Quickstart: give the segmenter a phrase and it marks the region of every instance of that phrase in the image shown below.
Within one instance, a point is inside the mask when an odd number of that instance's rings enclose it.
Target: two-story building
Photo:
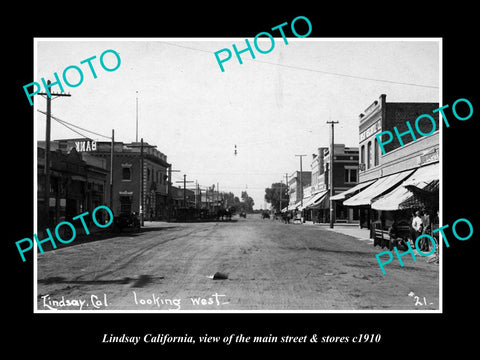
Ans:
[[[382,94],[359,115],[359,142],[360,148],[359,171],[359,181],[358,185],[334,197],[335,203],[358,209],[360,213],[360,226],[370,228],[372,222],[380,221],[384,229],[388,228],[394,218],[398,221],[408,222],[414,209],[422,208],[428,203],[429,211],[433,216],[438,209],[438,187],[440,175],[439,164],[439,127],[438,114],[432,112],[439,107],[438,103],[418,103],[404,102],[392,103],[386,102],[386,95]],[[424,137],[417,135],[415,139],[407,131],[406,121],[413,125],[416,119],[423,114],[428,114],[436,120],[436,131],[430,135]],[[391,131],[395,137],[394,127],[397,127],[398,133],[402,135],[403,147],[397,140],[385,145],[385,154],[382,153],[375,135],[383,131]],[[424,133],[429,133],[432,129],[432,125],[429,121],[424,123],[419,122],[418,127]],[[415,188],[424,195],[423,204],[419,197],[415,200]]]
[[[51,142],[50,146],[49,189],[45,189],[45,141],[39,141],[37,147],[37,189],[38,223],[39,229],[44,229],[65,220],[69,221],[74,217],[86,211],[92,212],[97,206],[106,204],[106,192],[108,184],[108,176],[109,172],[106,163],[98,159],[89,161],[83,157],[81,152],[76,151],[75,147],[68,152],[64,152],[57,141]]]
[[[170,165],[167,161],[167,156],[148,143],[133,142],[129,143],[115,142],[113,154],[113,178],[112,201],[113,210],[115,214],[135,212],[139,214],[143,211],[144,220],[159,220],[168,218],[168,184],[169,178],[168,170]],[[98,142],[96,152],[91,152],[92,156],[110,159],[111,147],[111,142]]]
[[[104,204],[110,207],[115,215],[126,213],[143,213],[144,219],[151,220],[168,219],[168,169],[170,165],[167,161],[167,156],[148,143],[135,142],[129,143],[115,142],[113,146],[113,161],[111,165],[112,142],[96,142],[90,139],[81,138],[79,139],[67,139],[53,141],[54,146],[67,155],[73,151],[81,155],[84,161],[92,164],[101,163],[108,172],[107,182],[105,186],[105,193]],[[112,168],[112,187],[110,192],[110,168]]]
[[[305,221],[322,222],[330,222],[330,185],[331,158],[330,149],[327,147],[320,147],[317,154],[312,154],[311,171],[311,181],[310,196],[305,199],[303,207]],[[333,171],[333,193],[337,194],[349,189],[357,184],[358,180],[358,164],[359,150],[355,147],[347,147],[343,144],[334,144]],[[357,212],[353,209],[349,209],[340,204],[334,204],[334,221],[351,222],[358,220]]]
[[[288,211],[295,211],[299,209],[303,205],[304,193],[304,188],[308,188],[311,183],[311,171],[295,171],[289,175],[288,180],[289,196],[289,200]]]

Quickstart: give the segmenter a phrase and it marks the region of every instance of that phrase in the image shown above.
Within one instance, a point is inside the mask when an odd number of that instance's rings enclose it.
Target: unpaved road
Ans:
[[[405,267],[401,268],[396,259],[386,266],[386,276],[382,274],[374,256],[380,249],[349,236],[325,230],[318,226],[284,224],[252,216],[246,219],[236,219],[232,222],[171,224],[151,225],[138,234],[127,234],[98,241],[77,244],[38,255],[38,281],[37,300],[38,310],[93,310],[122,311],[243,310],[429,310],[439,309],[439,267],[420,258],[415,262],[408,256],[404,257]],[[218,271],[229,275],[227,280],[213,280],[211,276]],[[422,304],[415,300],[411,292],[418,296]]]

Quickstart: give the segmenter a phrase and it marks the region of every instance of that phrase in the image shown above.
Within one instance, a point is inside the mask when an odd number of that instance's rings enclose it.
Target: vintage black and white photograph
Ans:
[[[21,258],[34,253],[34,312],[192,313],[251,312],[387,312],[438,313],[442,311],[442,255],[445,248],[438,230],[442,225],[442,171],[441,135],[445,128],[442,113],[442,38],[321,38],[306,36],[305,19],[298,19],[297,35],[285,26],[286,38],[269,29],[271,36],[239,38],[36,38],[34,44],[35,83],[26,88],[25,107],[34,102],[34,199],[36,239],[16,243]],[[443,110],[453,124],[455,117],[468,117],[469,101],[460,101]],[[458,236],[466,236],[468,226],[458,223]]]

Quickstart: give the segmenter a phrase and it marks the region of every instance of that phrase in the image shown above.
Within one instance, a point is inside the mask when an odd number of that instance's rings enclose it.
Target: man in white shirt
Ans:
[[[423,230],[423,222],[421,217],[421,213],[420,211],[416,211],[415,216],[412,221],[412,227],[414,231],[415,237],[413,240],[414,244],[415,244],[416,239],[422,234]]]

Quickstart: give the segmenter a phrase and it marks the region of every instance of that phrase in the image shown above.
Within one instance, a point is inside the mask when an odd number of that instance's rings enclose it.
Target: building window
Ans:
[[[123,167],[122,170],[122,180],[126,181],[130,181],[131,179],[131,168],[129,167]]]
[[[358,173],[358,172],[356,168],[345,168],[344,181],[346,183],[357,183],[358,181],[358,177],[357,179]]]
[[[377,140],[375,140],[374,153],[374,164],[375,166],[379,165],[379,154],[380,150],[379,148],[379,144]]]
[[[361,159],[360,163],[363,164],[365,164],[365,147],[363,144],[361,147],[361,154],[360,152]]]
[[[120,199],[120,212],[123,214],[130,214],[132,210],[132,200],[131,196],[122,196],[121,194]]]
[[[367,169],[370,169],[372,166],[372,143],[373,142],[369,141],[367,147]]]

